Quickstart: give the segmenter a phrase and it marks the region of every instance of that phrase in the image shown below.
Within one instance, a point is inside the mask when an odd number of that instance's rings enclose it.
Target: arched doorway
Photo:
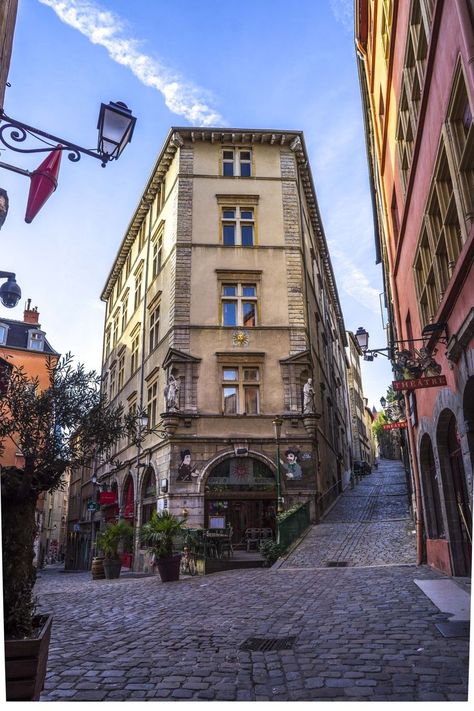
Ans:
[[[127,520],[133,525],[135,517],[134,494],[134,487],[132,475],[128,475],[124,485],[123,506],[123,517]]]
[[[152,513],[157,507],[157,495],[156,476],[152,467],[148,466],[144,472],[141,490],[141,525],[148,522],[151,518]]]
[[[452,573],[456,576],[469,576],[471,569],[471,559],[472,521],[463,462],[461,445],[455,415],[449,410],[444,410],[440,415],[437,432],[437,443],[443,486],[452,562]]]
[[[247,528],[268,528],[275,529],[276,501],[276,483],[274,474],[266,464],[256,458],[248,457],[233,457],[224,460],[217,464],[211,471],[206,481],[205,494],[205,527],[227,527],[231,526],[233,531],[233,540],[236,544],[241,541]]]
[[[441,501],[440,493],[432,444],[429,434],[424,434],[421,441],[420,448],[420,464],[423,494],[423,508],[425,521],[426,535],[428,539],[438,539],[444,537],[445,532],[442,514]]]
[[[464,392],[463,401],[463,409],[467,442],[467,447],[470,457],[471,473],[474,468],[474,376],[471,376],[467,382]]]

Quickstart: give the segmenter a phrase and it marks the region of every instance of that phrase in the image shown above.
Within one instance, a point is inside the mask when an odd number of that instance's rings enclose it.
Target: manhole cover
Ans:
[[[454,621],[453,622],[437,623],[435,624],[436,628],[440,631],[443,636],[449,638],[458,637],[469,638],[470,621]]]
[[[327,561],[326,563],[326,567],[346,567],[348,566],[348,562],[346,561]]]
[[[293,636],[292,637],[278,638],[263,638],[251,637],[244,641],[240,647],[241,650],[252,651],[270,651],[291,649],[297,637]]]

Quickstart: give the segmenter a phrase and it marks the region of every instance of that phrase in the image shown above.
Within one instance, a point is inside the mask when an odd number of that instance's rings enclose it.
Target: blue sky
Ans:
[[[2,170],[0,184],[9,192],[10,210],[1,234],[1,269],[15,271],[24,295],[19,306],[8,311],[0,304],[0,316],[21,319],[23,304],[28,297],[40,309],[40,320],[52,345],[61,352],[70,351],[89,367],[100,369],[104,307],[99,297],[114,257],[170,125],[223,125],[247,128],[300,129],[304,131],[326,236],[329,244],[347,330],[364,325],[370,333],[372,347],[385,346],[378,295],[382,290],[381,266],[376,266],[361,106],[353,41],[352,0],[300,0],[290,5],[284,0],[241,0],[233,5],[219,0],[102,0],[94,3],[81,0],[20,0],[5,107],[6,114],[86,147],[95,148],[97,115],[101,101],[124,101],[138,118],[133,140],[117,162],[101,168],[99,162],[85,156],[75,165],[63,155],[58,188],[30,226],[23,222],[29,185],[27,178]],[[387,359],[380,357],[372,363],[363,363],[364,389],[370,405],[377,405],[391,379]],[[1,160],[33,170],[43,158],[3,150]]]

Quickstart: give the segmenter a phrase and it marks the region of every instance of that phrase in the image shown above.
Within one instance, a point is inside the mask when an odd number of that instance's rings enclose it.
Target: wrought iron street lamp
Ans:
[[[69,151],[68,158],[73,162],[79,161],[82,154],[98,159],[104,168],[108,162],[118,159],[126,146],[131,140],[135,125],[136,119],[126,105],[122,102],[109,102],[109,104],[101,104],[97,128],[99,132],[96,152],[78,145],[59,137],[36,128],[10,117],[0,107],[0,143],[12,151],[20,153],[50,153],[37,169],[30,171],[8,163],[0,162],[0,167],[23,175],[30,178],[31,182],[25,218],[26,223],[30,223],[47,200],[57,188],[62,151]],[[29,137],[41,143],[42,147],[33,148],[25,147],[25,142]],[[3,209],[3,220],[7,214]]]
[[[0,300],[6,308],[14,308],[18,303],[21,297],[21,290],[16,281],[16,277],[15,273],[0,271],[0,279],[8,279],[0,288]]]
[[[10,117],[0,108],[0,121],[4,123],[0,127],[0,142],[9,149],[21,153],[35,153],[48,152],[54,149],[70,151],[68,158],[73,162],[79,161],[82,154],[98,159],[104,168],[110,161],[118,159],[127,144],[131,141],[136,121],[130,109],[122,102],[109,102],[109,104],[101,104],[97,128],[99,132],[97,151],[85,148],[64,139],[31,126]],[[17,144],[22,144],[29,136],[43,143],[48,142],[48,147],[36,148],[26,148]],[[24,174],[29,174],[29,172],[0,162],[0,167]]]

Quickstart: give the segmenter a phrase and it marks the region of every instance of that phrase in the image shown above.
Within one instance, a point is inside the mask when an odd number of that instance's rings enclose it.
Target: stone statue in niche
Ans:
[[[315,414],[315,405],[314,401],[315,393],[312,383],[312,378],[308,378],[308,379],[303,388],[303,414]]]
[[[166,402],[166,412],[179,410],[179,394],[180,384],[178,380],[171,374],[170,374],[166,385],[164,390],[164,394]]]

